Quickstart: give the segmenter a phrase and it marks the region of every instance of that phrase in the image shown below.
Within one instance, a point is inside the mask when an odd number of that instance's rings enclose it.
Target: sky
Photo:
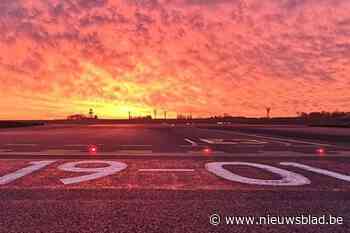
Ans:
[[[204,116],[228,114],[238,116],[265,116],[265,107],[271,107],[271,116],[294,116],[297,112],[326,111],[350,111],[350,1],[345,0],[52,0],[0,0],[0,119],[57,119],[76,113],[88,113],[90,107],[102,118],[125,118],[130,111],[134,115],[151,114],[156,108],[160,116],[164,110],[171,116],[178,114],[191,114],[195,116]]]

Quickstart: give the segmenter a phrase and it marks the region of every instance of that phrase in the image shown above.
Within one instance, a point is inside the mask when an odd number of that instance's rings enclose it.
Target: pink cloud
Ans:
[[[36,118],[44,115],[54,117],[81,110],[90,104],[98,107],[102,116],[125,116],[127,112],[112,112],[113,106],[120,109],[139,109],[143,111],[155,108],[181,113],[190,111],[198,115],[206,115],[228,113],[239,115],[259,116],[263,114],[265,106],[272,106],[276,115],[294,115],[297,111],[332,110],[349,111],[350,98],[348,81],[350,48],[349,39],[350,19],[348,15],[350,8],[348,1],[316,0],[299,1],[295,0],[274,1],[242,0],[231,1],[225,0],[129,1],[91,0],[35,1],[31,0],[17,1],[1,1],[0,26],[0,70],[3,80],[0,84],[1,107],[16,104],[17,108],[6,108],[8,115],[14,118]],[[30,109],[24,114],[20,107]],[[26,97],[21,104],[21,96],[25,93]],[[57,103],[62,107],[55,110]],[[39,99],[45,99],[44,105]]]

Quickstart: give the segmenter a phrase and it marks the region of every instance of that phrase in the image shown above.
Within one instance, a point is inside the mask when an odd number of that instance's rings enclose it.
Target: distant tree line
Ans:
[[[330,112],[323,111],[319,112],[314,112],[306,113],[304,112],[298,113],[299,117],[310,120],[317,119],[345,119],[350,118],[350,112],[344,112],[338,111]]]
[[[152,116],[151,115],[147,115],[145,116],[136,116],[129,119],[132,120],[130,119],[134,120],[152,120]]]

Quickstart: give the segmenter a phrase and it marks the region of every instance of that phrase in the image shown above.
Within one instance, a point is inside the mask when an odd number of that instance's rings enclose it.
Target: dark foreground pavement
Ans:
[[[138,191],[118,190],[79,190],[54,192],[46,190],[38,190],[34,193],[30,192],[2,192],[0,206],[2,210],[0,214],[1,221],[0,232],[93,232],[170,232],[252,232],[308,232],[323,233],[349,232],[349,222],[350,202],[346,193],[325,192],[321,194],[310,192],[264,192],[204,191],[165,191],[143,190]],[[231,216],[298,216],[302,214],[306,215],[321,216],[326,215],[341,216],[345,219],[343,225],[228,225],[223,222],[219,226],[214,226],[209,223],[209,217],[215,213],[220,215],[223,221],[224,215]],[[39,196],[35,196],[38,192],[42,192]]]

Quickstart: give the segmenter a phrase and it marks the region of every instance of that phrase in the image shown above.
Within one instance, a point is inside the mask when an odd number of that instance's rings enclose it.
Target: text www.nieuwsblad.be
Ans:
[[[339,216],[326,215],[316,216],[310,215],[288,216],[269,216],[271,215],[263,216],[221,216],[218,214],[214,214],[209,217],[210,224],[215,226],[223,224],[230,225],[343,225],[343,217]]]

